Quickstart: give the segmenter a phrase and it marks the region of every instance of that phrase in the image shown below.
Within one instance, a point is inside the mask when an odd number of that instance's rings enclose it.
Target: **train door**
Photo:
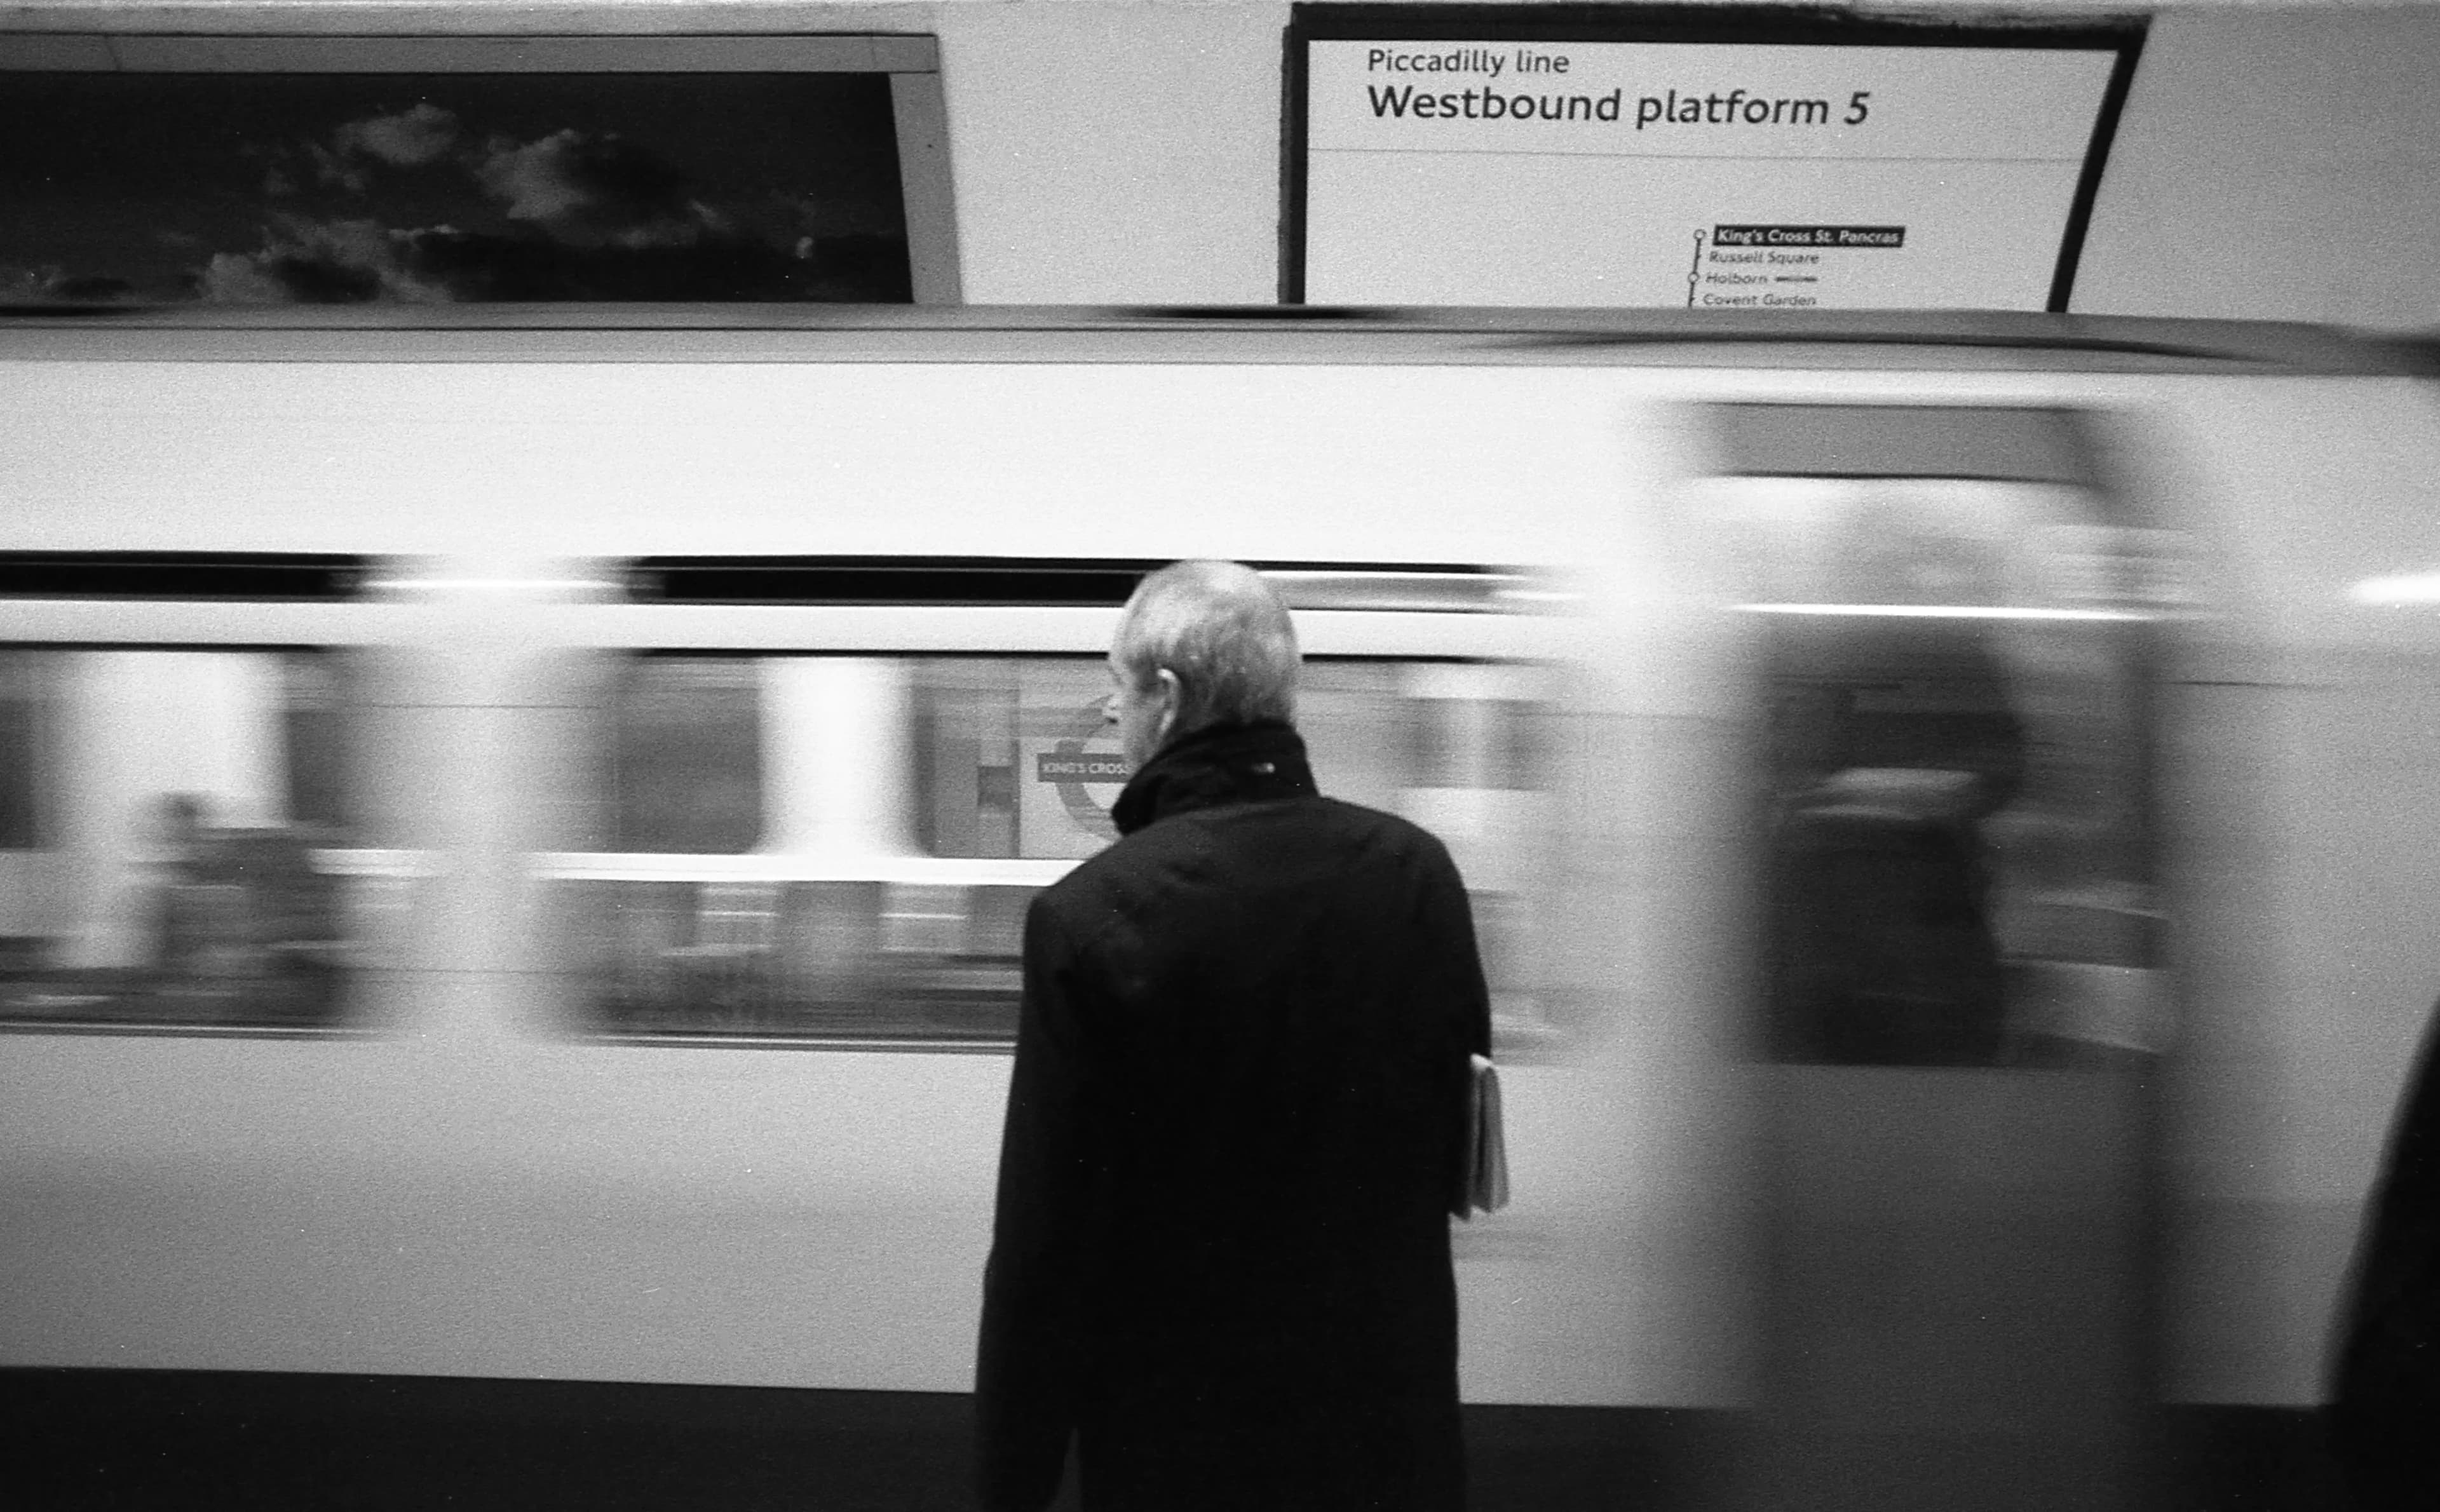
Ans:
[[[2135,1499],[2139,1428],[2149,1395],[2154,1068],[2163,1034],[2151,773],[2154,543],[2100,480],[2090,426],[2060,411],[1731,404],[1712,411],[1722,463],[1699,511],[1725,557],[1749,675],[1759,1136],[1758,1504],[1804,1509],[2116,1508]]]

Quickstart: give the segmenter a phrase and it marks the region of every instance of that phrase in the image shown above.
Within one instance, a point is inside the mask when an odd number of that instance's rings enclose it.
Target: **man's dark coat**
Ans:
[[[2407,1081],[2381,1174],[2370,1201],[2341,1313],[2330,1419],[2331,1436],[2354,1505],[2365,1512],[2426,1512],[2440,1505],[2440,1008],[2434,1009],[2416,1065]]]
[[[1465,892],[1444,846],[1406,820],[1318,795],[1299,737],[1283,724],[1198,731],[1145,763],[1115,807],[1121,840],[1037,898],[1025,923],[1023,1005],[1001,1162],[978,1366],[982,1491],[988,1507],[1028,1512],[1052,1498],[1074,1432],[1084,1505],[1093,1512],[1460,1507],[1463,1493],[1448,1215],[1462,1162],[1470,1053],[1488,1053],[1488,1006]]]

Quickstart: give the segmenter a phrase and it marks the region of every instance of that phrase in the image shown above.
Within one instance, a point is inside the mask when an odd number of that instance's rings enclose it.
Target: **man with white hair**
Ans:
[[[1134,773],[1113,809],[1121,839],[1036,898],[1025,922],[1023,1006],[1003,1146],[978,1371],[981,1491],[995,1512],[1035,1512],[1054,1497],[1072,1436],[1086,1512],[1458,1509],[1464,1500],[1448,1218],[1465,1174],[1471,1055],[1488,1053],[1488,1001],[1462,882],[1441,843],[1405,820],[1319,795],[1293,719],[1299,649],[1286,608],[1260,575],[1233,563],[1185,561],[1149,576],[1126,605],[1111,654],[1111,711]]]

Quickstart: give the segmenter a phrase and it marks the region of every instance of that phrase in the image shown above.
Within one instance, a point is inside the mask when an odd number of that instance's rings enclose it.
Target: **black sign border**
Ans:
[[[1305,305],[1309,46],[1315,41],[1675,43],[1774,45],[1969,47],[1999,49],[2107,51],[2116,54],[2066,221],[2045,310],[2066,313],[2093,205],[2147,31],[2147,16],[2083,18],[2072,21],[1973,22],[1856,16],[1796,6],[1718,8],[1678,5],[1416,5],[1297,3],[1283,35],[1282,202],[1279,222],[1279,304]]]

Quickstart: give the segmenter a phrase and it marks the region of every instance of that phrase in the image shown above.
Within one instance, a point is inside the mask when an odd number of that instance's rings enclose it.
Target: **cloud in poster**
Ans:
[[[266,233],[263,248],[255,254],[216,254],[199,276],[199,296],[208,304],[331,303],[382,300],[422,303],[448,302],[459,296],[447,283],[425,276],[417,266],[417,243],[426,237],[455,235],[446,226],[428,232],[394,231],[369,220],[315,221],[296,216],[280,216]]]
[[[424,101],[402,112],[376,115],[341,124],[328,138],[287,145],[245,145],[240,154],[262,164],[261,190],[268,199],[290,200],[304,194],[309,187],[361,197],[370,192],[376,169],[422,169],[449,160],[464,134],[456,114]]]
[[[276,151],[262,185],[268,197],[295,201],[305,186],[360,200],[373,193],[376,178],[390,170],[443,170],[510,222],[568,246],[685,246],[735,233],[731,220],[691,195],[685,170],[654,150],[622,134],[564,129],[529,140],[498,135],[476,141],[452,111],[425,102],[404,111],[370,116],[345,123],[325,138]]]
[[[423,167],[440,161],[457,146],[462,133],[458,117],[447,109],[422,101],[405,111],[345,123],[334,134],[334,149],[342,156],[367,156],[395,168]]]
[[[729,231],[728,223],[712,208],[688,196],[684,172],[649,149],[616,133],[590,133],[565,129],[527,143],[493,138],[474,169],[477,180],[511,220],[530,225],[570,246],[619,245],[633,247],[691,245]]]
[[[364,219],[319,222],[289,215],[278,220],[256,253],[215,255],[198,276],[197,295],[207,302],[254,305],[382,302],[428,303],[493,301],[782,300],[891,297],[886,273],[827,263],[807,248],[777,248],[750,236],[709,239],[683,245],[617,242],[574,247],[539,235],[473,232],[447,225],[396,230]]]
[[[374,169],[452,164],[511,223],[505,233],[468,232],[449,225],[392,228],[361,214],[315,217],[297,209],[274,214],[259,251],[215,254],[197,275],[198,297],[215,303],[439,302],[565,297],[580,291],[594,297],[646,297],[658,282],[672,282],[672,297],[734,297],[749,289],[766,298],[806,276],[803,255],[766,247],[689,195],[685,173],[665,159],[623,136],[563,130],[525,143],[503,137],[467,146],[455,115],[425,105],[347,123],[327,145],[305,143],[304,153],[321,186],[362,195]]]
[[[371,177],[364,166],[337,150],[318,143],[308,143],[305,148],[305,156],[312,166],[314,180],[320,187],[360,196],[368,190]]]
[[[18,305],[61,304],[88,305],[135,303],[139,294],[129,280],[105,275],[83,275],[71,273],[53,263],[36,266],[0,263],[0,307]]]

